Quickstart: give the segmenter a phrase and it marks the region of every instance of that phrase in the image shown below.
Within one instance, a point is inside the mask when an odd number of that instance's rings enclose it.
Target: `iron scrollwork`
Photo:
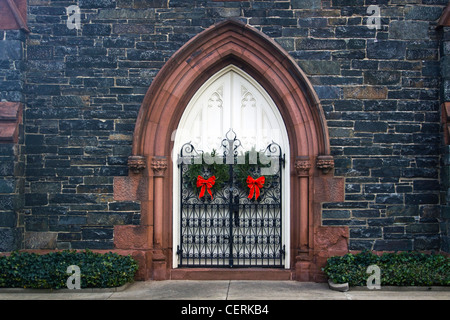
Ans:
[[[284,165],[284,155],[279,145],[273,142],[259,152],[253,150],[242,151],[242,144],[231,129],[221,143],[220,151],[204,152],[195,148],[190,142],[182,146],[178,161],[180,173],[180,244],[177,251],[179,255],[179,267],[284,267],[284,247],[282,241],[282,169]],[[197,176],[207,179],[212,176],[217,177],[211,189],[212,195],[199,197],[199,189],[194,181]],[[248,176],[254,178],[265,177],[263,187],[258,188],[259,196],[249,198]]]

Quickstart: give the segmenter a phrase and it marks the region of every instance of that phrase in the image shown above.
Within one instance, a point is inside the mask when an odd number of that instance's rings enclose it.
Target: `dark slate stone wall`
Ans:
[[[12,143],[1,143],[0,146],[0,231],[0,252],[7,252],[21,249],[23,240],[23,227],[19,227],[18,213],[23,212],[24,196],[24,179],[23,175],[24,169],[24,165],[23,156],[20,155],[20,145]]]
[[[321,101],[328,123],[336,176],[345,177],[346,184],[345,203],[323,203],[323,226],[350,226],[350,249],[399,250],[434,250],[440,248],[439,201],[440,122],[439,113],[439,32],[435,30],[436,22],[448,0],[351,0],[231,1],[195,0],[114,0],[40,1],[29,1],[28,18],[30,31],[26,48],[26,71],[25,150],[26,160],[25,207],[29,213],[21,215],[25,248],[94,248],[107,249],[113,247],[113,225],[140,223],[140,205],[136,202],[116,202],[113,198],[113,177],[128,175],[126,161],[131,152],[132,134],[140,105],[153,78],[172,54],[191,38],[209,26],[226,18],[238,18],[261,30],[287,50],[309,77]],[[66,28],[66,9],[70,4],[81,7],[81,30]],[[381,30],[369,29],[366,24],[370,4],[377,4],[381,9]]]
[[[23,240],[23,229],[18,220],[18,213],[23,212],[24,196],[24,157],[22,152],[23,148],[23,128],[21,124],[17,123],[18,131],[18,141],[9,140],[13,138],[4,133],[6,132],[0,132],[1,139],[0,144],[0,251],[10,251],[21,249]],[[25,48],[26,34],[20,30],[0,30],[0,105],[4,102],[24,102],[25,98],[23,92],[25,80],[24,52]],[[7,129],[3,125],[20,120],[11,118],[4,106],[0,106],[0,131]],[[4,118],[4,111],[7,115]]]
[[[441,167],[441,202],[442,206],[441,211],[441,222],[440,226],[441,234],[441,249],[446,252],[450,252],[450,146],[445,144],[442,148]],[[441,103],[450,102],[450,27],[442,27],[442,38],[440,50],[440,54],[441,86]],[[447,125],[447,119],[443,119],[444,125]]]

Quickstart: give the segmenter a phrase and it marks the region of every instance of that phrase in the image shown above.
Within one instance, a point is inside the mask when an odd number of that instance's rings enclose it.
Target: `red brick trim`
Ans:
[[[22,113],[23,107],[21,103],[17,102],[0,102],[0,143],[18,143],[19,126],[22,122]]]
[[[27,26],[27,0],[0,0],[0,30],[17,29],[21,29],[28,33],[30,32]]]
[[[442,14],[438,22],[438,27],[446,27],[450,26],[450,5],[447,5]]]

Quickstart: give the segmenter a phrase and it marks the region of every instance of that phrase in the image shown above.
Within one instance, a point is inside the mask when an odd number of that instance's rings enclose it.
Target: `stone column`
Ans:
[[[295,226],[299,229],[299,241],[297,244],[297,253],[295,260],[296,277],[298,281],[309,281],[309,271],[310,267],[309,254],[309,185],[309,179],[311,164],[309,157],[305,156],[303,157],[298,157],[295,161],[294,166],[297,173],[299,189],[300,193],[298,206],[300,215],[299,220],[299,226]]]
[[[167,157],[162,156],[154,156],[151,161],[151,168],[153,172],[153,190],[154,194],[153,199],[154,199],[153,208],[153,224],[154,228],[153,241],[154,248],[153,253],[153,280],[162,280],[166,279],[167,261],[163,249],[163,229],[164,207],[164,175],[168,165]]]
[[[309,173],[311,166],[311,162],[308,156],[304,157],[300,157],[295,160],[294,166],[296,170],[299,181],[300,197],[299,209],[300,214],[299,225],[300,234],[299,239],[299,247],[301,251],[307,250],[309,242],[309,238],[308,231],[309,220],[308,216],[309,212]]]

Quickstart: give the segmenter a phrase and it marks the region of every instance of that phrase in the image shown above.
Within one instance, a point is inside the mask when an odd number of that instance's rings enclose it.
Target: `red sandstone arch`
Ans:
[[[343,197],[343,179],[334,179],[331,174],[325,174],[334,166],[330,154],[327,126],[319,100],[306,76],[287,52],[271,39],[254,28],[239,21],[226,20],[209,28],[193,38],[175,53],[156,76],[143,101],[134,132],[132,155],[129,160],[130,176],[115,179],[115,199],[120,200],[132,200],[137,199],[141,201],[141,226],[117,226],[115,230],[115,244],[118,249],[131,249],[140,251],[142,278],[163,279],[186,276],[186,273],[171,273],[172,227],[172,176],[171,155],[173,143],[172,136],[187,105],[194,94],[207,79],[226,66],[233,64],[249,74],[264,87],[278,107],[285,123],[290,142],[291,168],[291,269],[290,276],[302,280],[311,280],[317,272],[318,259],[323,251],[330,251],[329,243],[346,252],[346,228],[327,228],[328,240],[324,241],[320,218],[320,203],[324,201],[341,201]]]

